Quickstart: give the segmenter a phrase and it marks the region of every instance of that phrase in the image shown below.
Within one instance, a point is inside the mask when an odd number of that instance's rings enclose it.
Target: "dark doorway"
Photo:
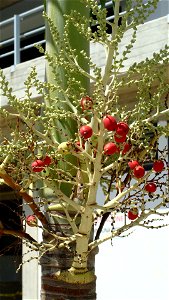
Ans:
[[[0,235],[0,300],[22,300],[22,273],[21,269],[17,274],[16,271],[19,265],[22,261],[22,245],[21,240],[13,236],[9,235]],[[21,201],[17,197],[14,192],[7,187],[2,187],[1,185],[0,192],[0,227],[5,229],[12,230],[19,230],[21,227],[21,220],[19,214],[21,211]]]

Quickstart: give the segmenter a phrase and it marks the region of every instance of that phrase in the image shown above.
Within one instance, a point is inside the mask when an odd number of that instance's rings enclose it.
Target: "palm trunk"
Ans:
[[[75,252],[76,247],[75,242],[68,249],[64,248],[58,249],[56,248],[54,251],[46,253],[41,259],[42,273],[42,281],[41,300],[85,300],[89,299],[94,300],[96,299],[96,278],[94,273],[95,257],[96,253],[92,252],[88,258],[86,267],[78,270],[78,263]],[[86,8],[84,4],[79,1],[73,0],[50,0],[46,2],[46,10],[47,14],[52,20],[57,28],[61,37],[63,36],[64,30],[64,14],[69,14],[72,9],[79,11],[83,15],[89,16],[89,12]],[[77,57],[81,50],[83,50],[89,55],[89,44],[78,32],[73,26],[69,26],[69,42],[71,47],[76,50]],[[56,233],[63,236],[72,234],[71,228],[68,222],[58,223],[58,219],[53,219],[52,222]],[[77,124],[71,120],[69,120],[70,124],[66,119],[64,125],[58,122],[55,125],[65,130],[69,138],[74,138],[74,133],[77,132]],[[47,41],[46,50],[51,54],[57,53],[58,49],[57,50],[47,23],[46,26],[46,39]],[[90,84],[89,79],[80,74],[77,80],[80,80],[82,87],[86,90],[86,94],[89,94],[89,88]],[[46,70],[46,78],[48,82],[55,84],[54,78],[51,67],[47,63]],[[66,89],[67,85],[65,73],[64,69],[60,67],[59,69],[59,73],[62,84],[62,88]],[[79,56],[79,62],[81,67],[88,71],[88,67],[82,57]],[[58,132],[53,130],[52,134],[58,142],[62,142],[62,136],[58,134]],[[71,194],[70,185],[64,186],[61,191],[66,191],[67,196]],[[49,236],[45,233],[44,238],[44,242],[48,240]],[[69,108],[65,105],[64,110]],[[77,74],[73,76],[77,78]],[[70,157],[69,159],[74,159]]]
[[[79,282],[81,275],[83,275],[83,279],[85,280],[85,276],[88,277],[88,273],[84,274],[79,275],[74,277],[76,282],[68,282],[68,280],[59,280],[56,275],[58,271],[65,271],[69,269],[72,263],[73,256],[68,250],[62,249],[64,250],[57,250],[51,254],[46,255],[41,262],[42,266],[42,283],[41,296],[41,300],[85,300],[89,299],[92,300],[96,300],[96,279],[86,283]],[[94,262],[94,254],[88,259],[88,267],[93,270]]]
[[[56,249],[55,251],[49,252],[41,258],[42,274],[42,279],[41,300],[85,300],[89,299],[92,300],[96,300],[96,278],[94,274],[95,256],[97,252],[92,251],[89,257],[88,256],[87,267],[88,271],[84,273],[78,273],[78,274],[70,272],[74,259],[75,249],[75,245],[71,245],[71,248],[67,249],[66,248]],[[71,230],[70,225],[63,223],[65,224],[56,224],[56,230],[57,234],[64,235],[70,234]],[[60,279],[59,272],[65,273],[65,277]],[[48,235],[44,236],[45,242],[48,238]]]

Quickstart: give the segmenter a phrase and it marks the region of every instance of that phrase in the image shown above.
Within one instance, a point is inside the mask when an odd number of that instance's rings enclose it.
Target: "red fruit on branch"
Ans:
[[[109,115],[108,115],[104,117],[103,120],[104,128],[108,130],[109,131],[115,131],[117,127],[117,123],[115,118],[113,116]]]
[[[115,133],[114,138],[117,143],[121,143],[125,142],[126,138],[126,135],[120,136],[116,134]]]
[[[145,186],[145,190],[150,193],[151,193],[155,192],[157,187],[156,188],[156,184],[153,182],[149,182],[151,183],[147,183]]]
[[[126,135],[127,135],[129,131],[129,127],[127,123],[123,122],[118,122],[120,123],[117,123],[116,133],[121,136]]]
[[[26,223],[30,226],[32,227],[37,226],[37,219],[35,215],[28,215],[26,218]]]
[[[86,110],[91,109],[93,107],[93,103],[92,99],[88,96],[84,96],[86,97],[82,97],[80,103],[83,111]]]
[[[45,166],[43,161],[39,159],[39,160],[34,161],[31,165],[33,173],[34,172],[40,172],[44,169],[44,165]]]
[[[104,147],[104,154],[107,155],[111,155],[119,152],[119,150],[115,143],[111,142],[107,143]]]
[[[93,131],[91,127],[87,125],[85,125],[81,127],[80,130],[80,134],[82,138],[87,139],[91,137],[93,133]]]
[[[143,167],[139,165],[135,167],[133,172],[135,177],[138,178],[138,179],[143,177],[145,173],[145,171],[144,167]]]
[[[50,157],[48,156],[46,156],[43,161],[44,165],[46,166],[50,165],[52,161]]]
[[[132,168],[132,171],[135,167],[139,165],[138,161],[134,160],[129,162],[128,163],[128,164],[131,170]]]
[[[164,162],[162,160],[158,160],[154,162],[153,167],[154,171],[157,172],[161,172],[164,168]]]
[[[124,143],[123,147],[124,145],[122,153],[124,155],[131,149],[131,145],[128,143]]]
[[[138,209],[137,208],[133,208],[129,210],[128,213],[128,217],[130,220],[134,220],[138,218]]]

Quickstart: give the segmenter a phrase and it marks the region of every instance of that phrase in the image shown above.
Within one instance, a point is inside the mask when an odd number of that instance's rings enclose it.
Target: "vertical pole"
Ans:
[[[19,15],[14,15],[14,66],[15,66],[20,63],[20,19]]]
[[[164,159],[165,159],[168,166],[169,161],[169,152],[168,154],[169,150],[169,137],[163,135],[161,136],[160,137],[158,143],[159,143],[158,150],[159,150],[158,155],[158,159],[161,159],[160,154],[161,156],[161,152],[165,153]],[[169,194],[169,174],[167,174],[166,177],[164,177],[166,181],[166,195]],[[163,127],[169,126],[168,125],[168,124],[167,120],[163,120],[165,119],[161,120],[160,120],[157,125],[159,125]]]
[[[26,243],[22,243],[22,252],[25,261],[29,261],[29,263],[23,263],[22,268],[22,300],[29,300],[33,299],[40,300],[41,278],[41,267],[39,263],[38,264],[38,259],[31,259],[36,257],[38,257],[38,253],[36,251],[32,252],[32,250],[30,253],[30,248],[28,247]],[[40,243],[42,240],[42,232],[40,228],[40,226],[38,227],[34,227],[26,226],[26,231]],[[23,208],[26,214],[27,215],[32,214],[32,210],[23,202]],[[33,196],[36,198],[37,194],[32,192],[34,186],[32,182],[30,185],[29,195]]]

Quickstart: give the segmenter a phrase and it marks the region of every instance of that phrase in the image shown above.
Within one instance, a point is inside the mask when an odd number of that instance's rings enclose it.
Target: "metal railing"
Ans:
[[[15,48],[11,51],[6,52],[0,55],[0,58],[6,57],[12,55],[13,53],[14,57],[14,65],[15,65],[19,64],[21,60],[20,58],[20,54],[22,50],[25,50],[30,48],[34,46],[34,43],[32,44],[27,45],[23,47],[20,47],[22,38],[30,37],[35,34],[42,32],[45,30],[45,26],[42,26],[32,30],[21,33],[20,31],[21,25],[21,21],[22,23],[24,22],[24,18],[27,17],[31,16],[34,14],[39,13],[43,11],[44,7],[43,5],[25,12],[17,15],[14,15],[13,17],[1,22],[0,23],[0,30],[6,26],[9,25],[13,25],[13,37],[3,41],[0,43],[0,47],[3,48],[7,46],[13,44]],[[41,40],[41,41],[36,42],[36,44],[40,44],[45,42],[45,40]]]
[[[21,41],[29,37],[31,38],[33,35],[38,34],[44,32],[45,28],[45,26],[43,26],[21,33],[21,25],[23,24],[26,17],[30,17],[35,14],[43,12],[44,6],[42,5],[35,8],[20,14],[16,15],[16,14],[11,18],[8,19],[1,22],[0,23],[0,30],[10,25],[13,29],[13,37],[2,41],[0,44],[0,47],[2,50],[9,46],[13,46],[13,50],[8,51],[8,50],[3,53],[0,55],[0,59],[3,58],[13,55],[14,56],[13,63],[14,61],[14,66],[20,63],[21,61],[21,51],[28,49],[33,47],[35,43],[31,43],[22,47],[21,46]],[[112,5],[112,1],[108,1],[104,4],[106,8],[110,8]],[[108,17],[107,18],[108,21],[112,21],[114,19],[114,15],[112,15]],[[45,43],[45,39],[39,41],[35,44],[40,44]],[[123,14],[124,12],[120,13]]]

